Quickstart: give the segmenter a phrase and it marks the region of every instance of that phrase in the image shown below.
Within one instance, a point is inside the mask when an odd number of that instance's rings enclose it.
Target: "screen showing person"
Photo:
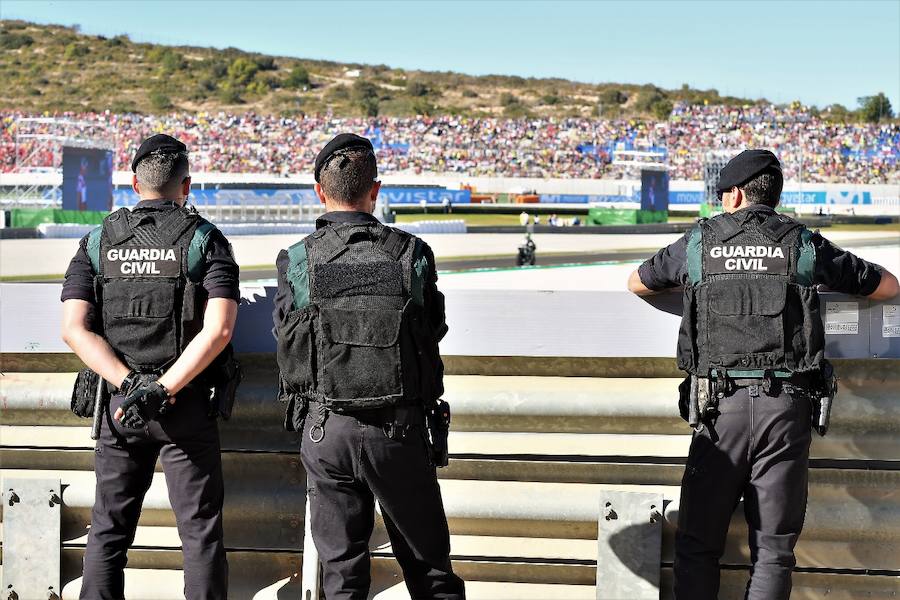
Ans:
[[[657,170],[643,169],[641,172],[641,210],[663,211],[668,209],[669,197],[669,178],[667,172]]]
[[[112,174],[113,168],[111,151],[100,149],[65,147],[63,151],[63,209],[85,211],[112,211],[113,199]]]

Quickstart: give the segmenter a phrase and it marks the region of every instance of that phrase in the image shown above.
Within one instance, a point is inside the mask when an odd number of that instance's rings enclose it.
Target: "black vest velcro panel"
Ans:
[[[359,224],[329,224],[304,239],[309,280],[309,304],[292,311],[278,331],[278,363],[284,380],[297,392],[328,405],[335,411],[348,411],[419,402],[434,393],[421,373],[429,367],[422,362],[427,354],[418,349],[419,328],[424,316],[420,305],[411,301],[410,287],[413,279],[413,258],[416,244],[413,236],[377,223]]]
[[[159,370],[171,364],[199,329],[200,311],[196,286],[188,280],[188,250],[194,231],[201,221],[196,213],[185,207],[170,210],[130,212],[124,208],[104,219],[100,240],[99,272],[97,276],[98,299],[101,307],[103,335],[116,353],[130,368],[146,372]]]
[[[727,213],[710,219],[700,224],[702,274],[699,281],[685,292],[686,303],[678,354],[680,368],[706,377],[711,371],[748,371],[769,370],[800,372],[818,369],[823,358],[824,341],[817,295],[814,288],[799,283],[797,276],[803,226],[786,216],[767,213],[742,214],[743,220]]]

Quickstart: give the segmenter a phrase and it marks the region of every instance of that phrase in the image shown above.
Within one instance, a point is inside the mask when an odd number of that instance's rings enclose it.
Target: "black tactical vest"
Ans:
[[[129,367],[141,372],[159,371],[171,365],[202,326],[203,299],[189,273],[191,243],[198,227],[213,228],[192,209],[182,207],[169,210],[131,212],[123,208],[108,216],[100,229],[97,274],[95,281],[100,317],[99,330],[116,353]]]
[[[432,401],[442,394],[442,367],[435,338],[423,311],[423,284],[428,262],[421,256],[422,242],[410,234],[376,223],[358,224],[328,224],[290,248],[287,278],[294,296],[293,309],[277,332],[277,358],[283,381],[295,392],[307,399],[320,402],[339,412]]]
[[[704,377],[723,372],[735,377],[761,377],[767,374],[783,377],[818,370],[823,362],[824,333],[817,294],[813,280],[815,264],[815,249],[811,243],[811,232],[791,218],[767,212],[753,212],[742,223],[732,214],[723,214],[700,222],[688,238],[687,262],[690,285],[684,291],[685,304],[678,345],[679,369]]]

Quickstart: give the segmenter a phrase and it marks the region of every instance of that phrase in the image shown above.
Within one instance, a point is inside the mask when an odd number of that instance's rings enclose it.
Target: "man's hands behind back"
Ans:
[[[156,375],[145,374],[139,376],[139,380],[126,393],[124,402],[116,413],[116,417],[126,428],[137,429],[143,428],[149,422],[157,418],[170,401],[170,392],[158,382]]]

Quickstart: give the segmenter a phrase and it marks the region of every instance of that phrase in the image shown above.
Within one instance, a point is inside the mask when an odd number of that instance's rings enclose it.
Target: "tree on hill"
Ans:
[[[878,95],[861,97],[857,100],[860,106],[858,113],[861,120],[871,123],[876,123],[882,120],[893,119],[893,110],[890,101],[882,91],[877,94]]]
[[[419,81],[410,79],[407,83],[406,87],[406,91],[409,96],[415,97],[419,97],[426,96],[429,92],[428,87],[423,83]]]
[[[297,65],[292,69],[285,82],[285,87],[292,89],[307,89],[310,85],[310,79],[308,71],[301,65]]]
[[[229,79],[235,84],[241,86],[245,85],[251,81],[259,69],[257,63],[251,60],[244,58],[236,58],[228,67],[227,72]]]
[[[371,82],[363,79],[359,79],[354,82],[352,90],[352,98],[366,116],[371,117],[377,116],[379,112],[378,86]]]

